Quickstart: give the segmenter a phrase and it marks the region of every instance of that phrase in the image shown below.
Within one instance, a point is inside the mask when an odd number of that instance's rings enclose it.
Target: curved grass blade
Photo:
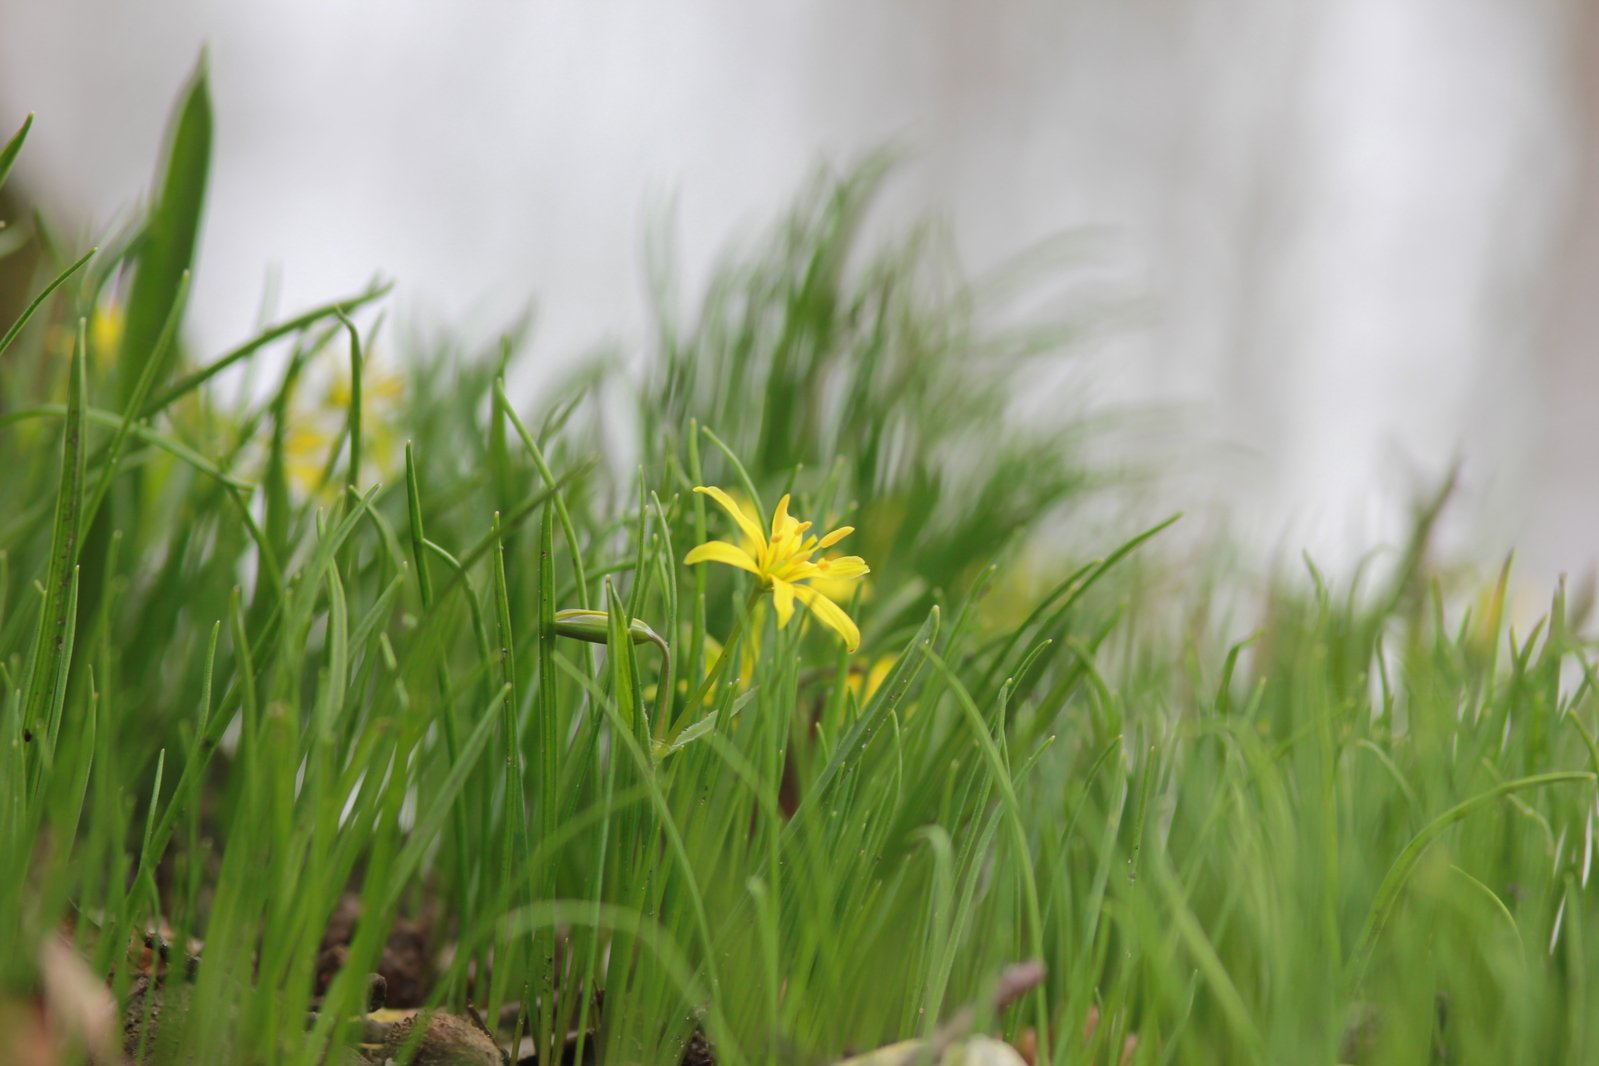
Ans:
[[[97,254],[99,248],[95,247],[85,253],[54,278],[29,304],[0,340],[0,355],[4,352],[21,332],[46,299]]]
[[[392,288],[392,282],[372,285],[364,292],[355,296],[319,305],[290,319],[270,327],[204,366],[183,376],[147,403],[140,413],[146,417],[153,416],[227,369],[277,340],[304,330],[318,322],[342,312],[348,314],[386,295]]]
[[[1357,940],[1346,975],[1346,982],[1352,985],[1360,979],[1374,949],[1376,941],[1397,905],[1401,892],[1422,855],[1445,829],[1492,802],[1519,792],[1562,783],[1595,781],[1595,774],[1585,771],[1563,771],[1529,776],[1505,782],[1463,801],[1437,817],[1416,834],[1390,867],[1379,886],[1366,922]]]
[[[498,721],[493,711],[505,697],[504,691],[495,691],[487,707],[476,718],[477,724],[464,745],[461,758],[451,765],[449,772],[432,796],[433,801],[423,812],[389,868],[390,875],[383,891],[381,911],[388,912],[394,907],[443,828],[457,797],[476,768]],[[335,979],[325,998],[326,1002],[353,1002],[353,987],[366,978],[353,968],[344,968]],[[336,1012],[323,1011],[317,1017],[310,1039],[322,1047],[331,1039],[339,1019]],[[495,930],[495,926],[485,922],[477,926],[480,937]]]
[[[229,488],[246,491],[253,490],[252,485],[227,473],[193,449],[174,438],[142,424],[134,424],[128,432],[141,441],[163,450]],[[45,404],[0,415],[0,427],[31,419],[62,417],[71,418],[70,405],[56,404]],[[123,424],[122,416],[103,409],[84,406],[80,412],[80,421],[115,429]]]
[[[699,426],[700,432],[716,446],[725,456],[738,476],[740,485],[748,495],[758,517],[763,521],[768,514],[764,507],[751,477],[733,449],[724,442],[707,426]]]
[[[1082,596],[1122,560],[1143,544],[1174,524],[1183,516],[1178,512],[1132,537],[1102,559],[1082,566],[1053,588],[1039,603],[1019,627],[1013,630],[991,662],[977,691],[987,693],[992,691],[995,678],[1028,629],[1039,622],[1049,612],[1048,620],[1043,622],[1039,629],[1051,629],[1063,619]],[[1062,597],[1062,602],[1051,610],[1054,601]]]
[[[1022,886],[1027,918],[1028,948],[1032,958],[1043,958],[1043,917],[1031,847],[1011,771],[980,710],[956,674],[930,647],[922,656],[944,679],[955,696],[1000,796],[1002,809],[1011,832],[1016,861],[1022,866],[1017,876]],[[1043,991],[1041,987],[1033,994],[1039,1037],[1039,1059],[1049,1061],[1048,1027],[1049,1013]]]
[[[679,869],[682,879],[681,886],[686,895],[703,953],[703,965],[713,992],[720,987],[719,969],[716,963],[715,942],[698,877],[648,752],[638,740],[613,699],[589,677],[563,659],[558,660],[560,668],[588,692],[611,725],[612,735],[631,760],[665,839],[666,849]]]
[[[0,152],[0,189],[3,187],[26,139],[34,119],[34,114],[29,112],[22,125]]]
[[[548,900],[531,904],[507,915],[505,921],[511,933],[524,933],[543,928],[586,925],[596,930],[607,929],[624,934],[649,948],[688,1009],[704,1009],[707,1034],[728,1062],[743,1062],[731,1029],[721,1013],[716,997],[708,994],[698,975],[677,947],[669,932],[650,916],[615,904],[570,900]]]
[[[562,484],[573,476],[569,474],[558,481],[554,476],[541,449],[519,418],[505,393],[503,380],[497,380],[494,387],[494,399],[500,410],[517,433],[545,484],[553,495],[557,514],[560,520],[577,578],[577,592],[578,606],[587,610],[590,606],[587,584],[580,544],[561,490]]]

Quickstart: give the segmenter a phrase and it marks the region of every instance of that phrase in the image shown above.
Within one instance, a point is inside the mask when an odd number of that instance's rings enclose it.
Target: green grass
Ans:
[[[600,1061],[671,1063],[700,1026],[724,1063],[811,1062],[919,1034],[989,995],[1006,964],[1041,957],[1046,984],[980,1027],[1013,1036],[1030,1027],[1055,1063],[1240,1063],[1593,1062],[1599,903],[1590,882],[1599,759],[1594,667],[1562,592],[1537,630],[1509,633],[1492,596],[1470,612],[1425,562],[1431,508],[1393,572],[1358,591],[1288,578],[1242,624],[1225,618],[1232,578],[1163,550],[1157,529],[1106,535],[1074,519],[1109,478],[1084,459],[1085,419],[1028,429],[1003,416],[1034,360],[1069,350],[1073,322],[1001,333],[984,290],[960,282],[925,234],[871,247],[858,237],[882,168],[820,181],[757,250],[728,258],[701,301],[685,307],[657,262],[656,360],[641,375],[593,366],[531,405],[500,384],[524,344],[467,357],[420,352],[403,367],[403,399],[381,406],[372,349],[382,287],[291,316],[219,357],[189,350],[181,329],[211,137],[203,70],[181,100],[150,217],[118,250],[40,266],[37,293],[0,351],[0,999],[34,994],[39,940],[67,928],[94,970],[126,996],[128,939],[158,920],[205,942],[188,1019],[162,1027],[156,1061],[319,1062],[361,1004],[390,920],[429,907],[459,949],[434,990],[439,1004],[463,1007],[523,1003],[540,1041],[596,1020],[587,989],[604,987]],[[856,656],[815,623],[778,630],[740,572],[681,563],[690,547],[733,531],[694,486],[715,483],[828,525],[849,523],[873,573],[851,609],[865,636]],[[354,888],[367,915],[316,1024],[305,1022],[320,935],[342,892]],[[609,612],[597,644],[562,635],[554,614],[570,607]],[[274,384],[238,400],[216,391],[216,374],[245,362]],[[760,648],[749,663],[734,646],[705,702],[691,697],[734,632]],[[128,323],[114,352],[94,320],[115,302]],[[638,452],[618,459],[616,411],[635,421]],[[333,413],[309,457],[299,430]],[[870,694],[860,681],[879,662],[889,673]],[[635,618],[665,644],[634,643]]]

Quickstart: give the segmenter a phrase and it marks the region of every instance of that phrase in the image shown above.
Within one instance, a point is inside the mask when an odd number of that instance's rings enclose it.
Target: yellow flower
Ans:
[[[867,668],[852,667],[846,681],[846,687],[863,705],[873,697],[897,661],[894,656],[882,656]]]
[[[312,496],[324,487],[322,477],[327,464],[328,453],[336,438],[335,434],[309,422],[292,425],[284,437],[284,466],[289,482],[304,496]]]
[[[126,324],[126,316],[121,305],[113,301],[102,301],[96,308],[89,323],[89,338],[91,350],[103,366],[109,364],[115,357],[120,347]]]
[[[870,571],[859,556],[842,556],[813,560],[812,555],[832,546],[853,532],[853,527],[840,527],[819,538],[805,535],[812,523],[799,521],[788,514],[789,495],[782,496],[772,517],[770,534],[724,491],[717,487],[695,486],[694,491],[711,497],[732,517],[753,550],[715,539],[693,549],[685,559],[685,566],[713,560],[750,572],[771,589],[779,628],[785,627],[793,614],[796,598],[821,622],[840,636],[852,653],[861,641],[858,627],[832,598],[806,582],[821,579],[858,579]]]
[[[404,400],[404,378],[397,374],[377,371],[368,368],[363,375],[363,397],[366,404],[376,404],[382,407],[398,407]],[[328,407],[346,411],[353,401],[353,383],[348,371],[341,371],[328,388],[324,401]]]
[[[820,575],[811,577],[809,586],[834,602],[843,602],[857,596],[862,604],[870,599],[873,591],[872,584],[867,578],[857,575],[844,577]],[[741,529],[736,539],[732,543],[753,557],[758,555],[762,541],[752,539]],[[749,513],[756,510],[749,500],[741,493],[735,491],[727,494],[743,512]],[[750,642],[758,647],[758,637],[752,637]]]
[[[346,447],[345,431],[354,397],[349,375],[341,371],[319,388],[312,387],[309,399],[297,394],[290,411],[284,446],[285,469],[290,484],[302,498],[321,497],[330,502],[342,492],[342,481],[324,482],[323,475],[328,472],[330,453]],[[362,475],[387,480],[399,470],[404,452],[396,427],[406,388],[402,376],[371,368],[364,372],[362,402]]]
[[[98,301],[89,318],[87,359],[91,369],[97,373],[107,373],[114,365],[125,329],[126,315],[121,304],[110,298]],[[51,328],[47,335],[47,342],[53,350],[69,360],[73,355],[76,339],[76,318],[71,321]]]
[[[835,601],[846,601],[856,595],[856,587],[859,587],[858,597],[861,604],[870,600],[874,591],[872,582],[864,577],[840,577],[836,575],[829,576],[824,574],[813,577],[810,582],[810,587],[819,594]]]

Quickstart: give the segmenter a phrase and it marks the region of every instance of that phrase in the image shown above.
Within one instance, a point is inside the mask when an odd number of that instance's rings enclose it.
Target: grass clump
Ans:
[[[381,285],[303,312],[210,360],[185,348],[181,327],[211,139],[203,71],[180,103],[154,207],[139,232],[115,250],[50,263],[0,349],[0,985],[0,999],[40,996],[42,945],[65,935],[131,1012],[127,1053],[156,1061],[338,1062],[397,920],[426,913],[437,933],[427,1003],[500,1020],[549,1055],[673,1063],[703,1037],[721,1063],[812,1062],[934,1031],[957,1014],[1056,1063],[1590,1061],[1594,1010],[1595,672],[1563,592],[1530,634],[1505,632],[1504,586],[1464,616],[1425,560],[1427,518],[1386,586],[1365,595],[1283,584],[1256,634],[1195,622],[1180,644],[1165,634],[1189,612],[1183,570],[1161,562],[1148,545],[1165,523],[1085,555],[1057,532],[1096,480],[1066,429],[999,428],[1018,375],[1061,331],[997,334],[919,240],[873,250],[858,237],[879,172],[822,182],[754,255],[728,261],[690,317],[659,287],[657,358],[642,376],[600,367],[529,409],[502,387],[518,345],[464,360],[422,355],[381,383],[372,350]],[[712,484],[751,507],[783,497],[819,530],[847,524],[871,574],[827,593],[860,629],[857,651],[802,604],[786,627],[764,576],[683,563],[694,546],[739,534],[693,487]],[[135,951],[155,929],[175,948],[203,942],[195,966],[169,968],[160,1026],[134,1023],[155,1002]],[[1042,960],[1048,976],[1001,1016],[987,1007],[1011,964]],[[275,352],[272,386],[225,397],[217,375]],[[637,429],[638,452],[621,461],[603,420],[619,389]],[[361,915],[330,969],[322,936],[353,892]]]

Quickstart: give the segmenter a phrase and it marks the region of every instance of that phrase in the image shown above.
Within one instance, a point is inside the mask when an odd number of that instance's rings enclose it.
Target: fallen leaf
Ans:
[[[40,944],[39,967],[43,1003],[49,1028],[69,1046],[87,1051],[95,1063],[113,1064],[120,1061],[116,1036],[118,1029],[118,1012],[115,1000],[103,983],[96,979],[86,962],[66,943],[54,937],[48,937]]]
[[[971,1036],[940,1049],[936,1041],[912,1040],[889,1045],[861,1055],[842,1060],[837,1066],[1026,1066],[1025,1061],[1015,1048],[1003,1041],[984,1036]]]

